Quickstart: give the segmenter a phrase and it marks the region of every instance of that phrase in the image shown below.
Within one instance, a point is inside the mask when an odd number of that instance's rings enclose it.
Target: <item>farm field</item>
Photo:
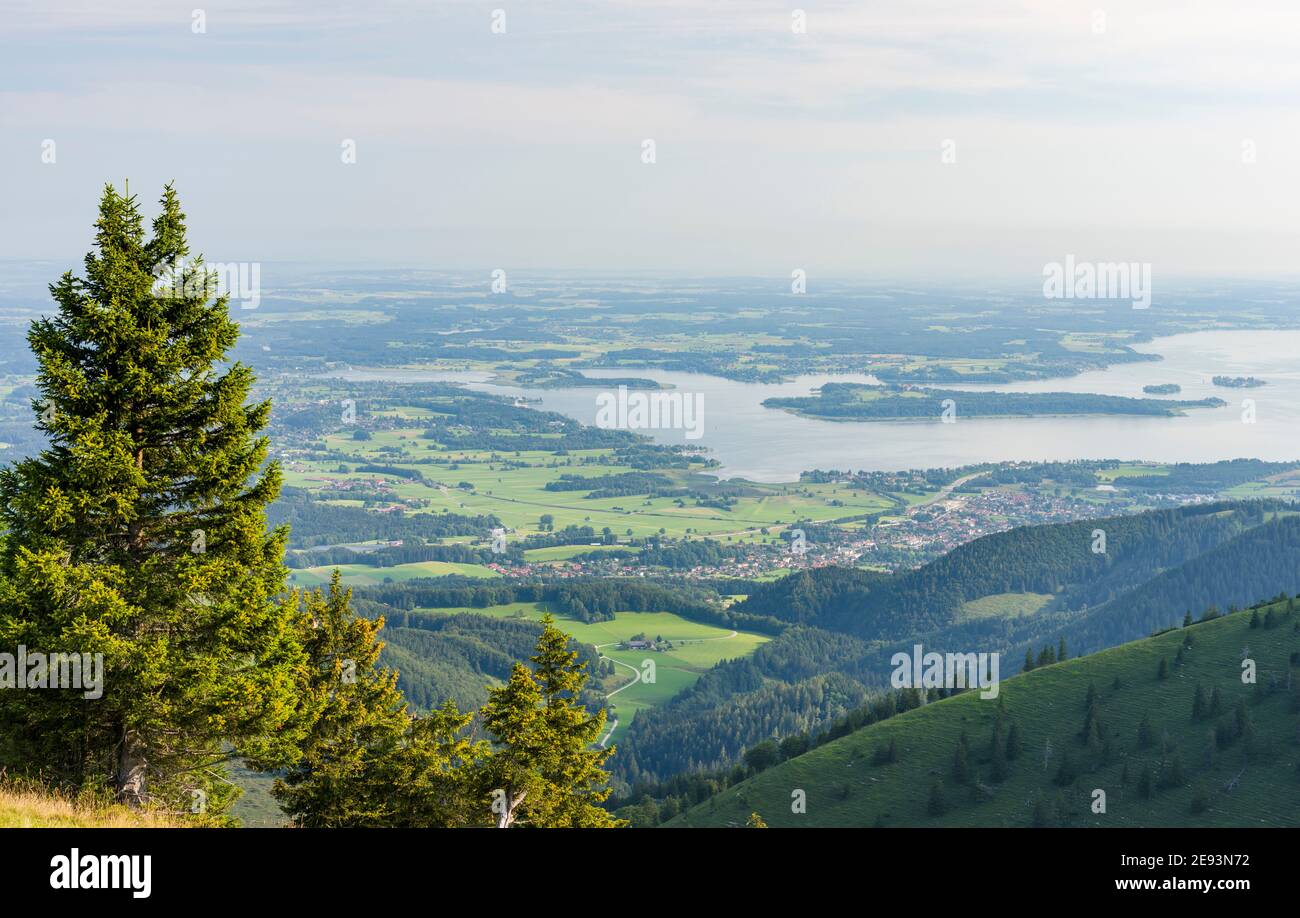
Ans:
[[[606,552],[637,550],[627,545],[566,545],[526,550],[523,555],[528,562],[540,562],[565,560],[580,554],[591,552]]]
[[[1169,476],[1169,470],[1167,466],[1157,464],[1137,463],[1121,463],[1111,469],[1099,470],[1096,474],[1097,478],[1102,481],[1112,482],[1127,477]]]
[[[388,581],[399,582],[416,578],[434,577],[450,575],[484,578],[498,578],[500,574],[483,565],[431,561],[380,567],[355,563],[351,564],[328,565],[292,570],[289,577],[289,585],[293,587],[308,588],[329,584],[334,569],[340,570],[344,584],[348,586],[374,586]]]
[[[1010,618],[1033,614],[1051,601],[1052,597],[1048,594],[1026,593],[1006,593],[987,596],[962,603],[959,618],[964,620],[992,618]]]

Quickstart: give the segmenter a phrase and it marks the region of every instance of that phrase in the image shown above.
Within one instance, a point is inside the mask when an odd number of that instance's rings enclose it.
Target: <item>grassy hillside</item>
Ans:
[[[1288,601],[1215,619],[1007,679],[1013,661],[1004,660],[1000,700],[987,700],[968,692],[907,711],[768,769],[689,810],[670,825],[707,826],[741,825],[755,811],[772,827],[815,826],[1300,826],[1300,671],[1300,615]],[[1020,739],[1020,753],[1007,761],[1004,780],[996,780],[992,740],[1001,707],[1003,750],[1013,724]],[[1209,696],[1218,689],[1219,713],[1193,719],[1197,685]],[[1082,740],[1090,686],[1096,693],[1092,742]],[[1242,684],[1243,654],[1257,663],[1256,685]],[[959,740],[966,735],[968,780],[958,780]],[[1094,788],[1106,791],[1106,813],[1091,812]],[[806,814],[792,813],[792,793],[806,792]],[[1149,740],[1139,740],[1144,719]],[[897,761],[886,760],[892,742]]]
[[[14,786],[0,786],[0,828],[143,828],[175,826],[179,824],[162,815],[137,812],[125,807],[94,801],[61,797],[44,790]]]

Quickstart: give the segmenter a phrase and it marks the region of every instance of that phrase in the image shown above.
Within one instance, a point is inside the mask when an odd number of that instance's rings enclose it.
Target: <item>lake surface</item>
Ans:
[[[1084,373],[1071,378],[1010,384],[942,386],[951,389],[1029,392],[1086,392],[1144,398],[1143,385],[1177,382],[1183,390],[1169,399],[1221,398],[1230,404],[1219,409],[1192,409],[1183,417],[1080,416],[991,419],[961,418],[959,400],[957,421],[835,422],[800,417],[760,405],[768,397],[806,395],[826,381],[878,382],[869,375],[808,375],[783,384],[743,383],[701,374],[632,369],[583,370],[588,377],[643,377],[702,397],[703,437],[688,442],[682,430],[641,430],[661,443],[703,445],[722,463],[721,475],[768,482],[796,480],[807,469],[896,470],[1015,460],[1124,459],[1203,462],[1245,457],[1276,461],[1300,460],[1300,330],[1199,332],[1159,338],[1137,348],[1164,358]],[[596,419],[599,388],[527,389],[490,384],[480,372],[348,371],[345,378],[464,382],[476,390],[541,399],[541,406],[591,425]],[[1268,381],[1265,387],[1246,390],[1218,388],[1210,383],[1213,375],[1254,376]],[[1255,402],[1255,423],[1243,422],[1243,400]]]

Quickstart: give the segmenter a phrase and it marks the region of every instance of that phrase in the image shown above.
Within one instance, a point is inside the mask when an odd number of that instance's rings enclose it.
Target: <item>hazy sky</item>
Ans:
[[[499,267],[789,275],[792,268],[868,277],[1038,274],[1046,258],[1149,261],[1157,272],[1292,273],[1300,251],[1300,6],[1291,2],[911,0],[877,3],[661,0],[430,2],[251,0],[0,1],[0,258],[73,258],[86,251],[99,187],[126,178],[152,209],[160,185],[174,177],[190,217],[193,242],[211,259],[417,266],[453,270]],[[341,162],[346,139],[356,143],[356,163]],[[492,32],[496,9],[505,10],[505,34]],[[642,162],[646,139],[655,141],[656,163]],[[41,162],[45,140],[54,140],[55,163]],[[205,31],[195,33],[194,7],[203,9]],[[791,28],[805,10],[806,34]]]

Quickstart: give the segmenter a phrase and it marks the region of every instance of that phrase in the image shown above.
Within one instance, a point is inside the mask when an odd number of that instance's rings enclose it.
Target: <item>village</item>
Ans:
[[[975,539],[1021,526],[1069,522],[1113,516],[1158,504],[1165,506],[1199,503],[1213,498],[1203,494],[1172,494],[1146,495],[1140,500],[1104,485],[1093,498],[1023,487],[984,488],[970,493],[954,492],[934,502],[911,507],[896,517],[887,517],[859,530],[838,530],[830,540],[805,539],[803,551],[794,551],[786,544],[770,542],[740,544],[736,557],[715,565],[702,565],[675,572],[688,579],[703,580],[736,579],[765,579],[795,570],[849,565],[889,572],[913,569]],[[571,578],[590,576],[644,576],[654,571],[631,558],[557,561],[535,564],[490,566],[505,576]]]

